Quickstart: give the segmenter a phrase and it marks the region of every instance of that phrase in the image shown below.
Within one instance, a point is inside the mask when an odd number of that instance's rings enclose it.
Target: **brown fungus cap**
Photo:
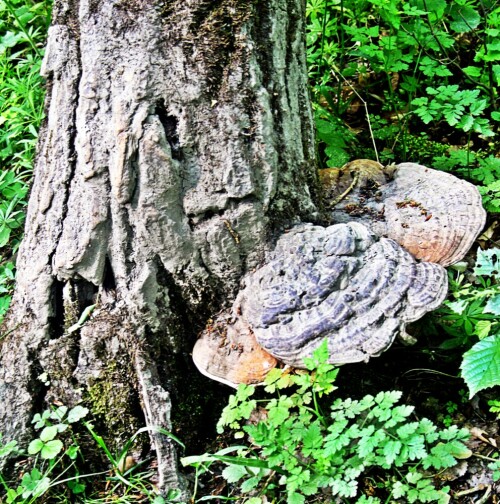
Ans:
[[[209,323],[196,343],[192,355],[194,363],[200,372],[210,378],[235,388],[239,383],[252,384],[257,384],[262,382],[269,371],[277,365],[277,360],[263,349],[257,342],[250,328],[242,318],[234,318],[227,314],[221,314],[214,320]]]
[[[486,217],[478,190],[471,184],[452,175],[413,163],[405,163],[385,168],[378,163],[368,160],[356,160],[337,170],[340,186],[336,187],[333,172],[319,173],[332,208],[331,216],[334,222],[358,221],[370,227],[376,234],[394,239],[418,259],[447,266],[461,260],[468,251],[484,226]]]

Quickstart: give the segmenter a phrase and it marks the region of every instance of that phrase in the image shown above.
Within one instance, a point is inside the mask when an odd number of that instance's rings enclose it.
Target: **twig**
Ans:
[[[345,198],[349,192],[351,192],[356,185],[358,181],[359,177],[359,173],[360,172],[356,171],[354,173],[353,180],[349,187],[341,194],[330,203],[329,207],[333,207],[337,205],[340,201]]]

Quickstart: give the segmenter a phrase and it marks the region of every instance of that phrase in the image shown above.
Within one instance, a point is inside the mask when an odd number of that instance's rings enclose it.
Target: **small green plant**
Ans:
[[[448,125],[467,132],[472,131],[487,137],[495,136],[488,119],[481,117],[488,105],[488,100],[485,98],[480,98],[480,89],[466,90],[460,90],[458,85],[443,85],[436,88],[430,86],[426,88],[427,97],[414,98],[411,103],[417,107],[414,111],[422,120],[426,124],[444,119]]]
[[[446,414],[438,415],[438,420],[440,420],[445,426],[446,427],[450,427],[453,423],[453,416],[458,410],[458,405],[452,401],[448,401],[445,406]]]
[[[487,402],[490,407],[490,412],[494,413],[495,414],[499,417],[500,417],[500,400],[491,400]]]
[[[454,426],[440,430],[428,419],[412,419],[413,406],[397,405],[402,395],[399,391],[381,392],[375,396],[368,395],[359,400],[338,398],[328,401],[327,397],[336,389],[334,383],[338,370],[327,363],[328,353],[324,343],[305,364],[308,370],[294,374],[281,370],[273,370],[266,378],[264,390],[273,396],[260,402],[254,398],[255,386],[240,385],[224,410],[218,425],[219,432],[229,428],[238,440],[248,436],[250,445],[230,448],[216,454],[182,458],[183,465],[192,465],[202,472],[209,463],[216,461],[227,464],[222,474],[228,483],[237,484],[242,494],[249,494],[247,503],[261,503],[264,496],[292,504],[304,503],[308,497],[321,495],[346,499],[358,503],[373,503],[382,502],[378,497],[363,495],[361,481],[372,471],[383,474],[388,498],[403,499],[407,502],[449,502],[448,489],[435,487],[429,472],[453,466],[458,458],[470,456],[470,452],[462,442],[468,438],[468,431]],[[250,420],[255,411],[262,417],[257,422]],[[227,455],[232,451],[237,451],[237,455]]]
[[[483,339],[500,331],[500,323],[498,317],[500,313],[500,285],[497,280],[495,272],[497,267],[494,259],[500,253],[499,249],[494,248],[486,251],[479,250],[477,255],[476,264],[472,273],[457,265],[449,272],[450,297],[436,313],[436,319],[440,325],[451,337],[444,342],[440,347],[448,349],[471,345],[479,339]]]
[[[144,467],[148,459],[136,461],[129,453],[137,437],[150,430],[167,436],[183,446],[179,440],[169,432],[161,428],[152,429],[147,427],[138,430],[127,442],[119,454],[113,454],[108,448],[102,437],[97,434],[92,424],[84,420],[89,413],[86,407],[76,406],[69,410],[65,405],[35,415],[32,422],[39,435],[29,443],[26,453],[20,449],[16,440],[2,445],[0,435],[0,458],[12,456],[23,459],[24,470],[18,481],[9,481],[0,473],[0,486],[4,491],[4,496],[0,491],[0,501],[9,504],[31,504],[41,499],[52,502],[66,502],[81,499],[85,502],[109,502],[109,498],[116,502],[131,502],[145,498],[154,504],[163,504],[171,502],[179,502],[181,492],[174,489],[170,490],[165,498],[157,494],[150,480],[155,473]],[[104,453],[111,466],[111,470],[89,474],[82,474],[80,468],[86,463],[79,441],[79,435],[74,428],[78,424],[90,434],[98,446]],[[92,499],[100,484],[101,489],[106,488],[104,500],[99,497]],[[90,477],[93,483],[89,491],[87,483]]]
[[[40,414],[36,414],[33,420],[34,428],[40,432],[37,438],[33,439],[28,446],[27,454],[35,459],[31,470],[25,472],[17,486],[11,486],[0,474],[0,481],[5,491],[5,500],[6,504],[19,503],[27,504],[35,502],[51,488],[66,482],[73,494],[81,494],[85,489],[85,483],[80,479],[77,470],[73,477],[63,477],[70,469],[75,467],[80,448],[71,435],[72,424],[78,422],[88,414],[88,410],[80,406],[75,407],[68,411],[67,407],[61,406],[54,410],[47,410]],[[12,441],[0,448],[0,457],[5,457],[14,453],[21,454],[16,441]],[[59,436],[64,432],[69,432],[73,441],[65,447]]]
[[[463,356],[461,367],[463,377],[469,390],[470,398],[480,390],[500,384],[500,324],[499,320],[500,312],[500,286],[498,282],[500,267],[500,249],[494,248],[485,251],[479,250],[477,254],[476,263],[473,271],[474,275],[470,281],[466,280],[466,271],[454,273],[450,272],[450,284],[452,299],[447,301],[437,314],[438,323],[452,336],[440,346],[448,349],[462,346],[469,347]]]

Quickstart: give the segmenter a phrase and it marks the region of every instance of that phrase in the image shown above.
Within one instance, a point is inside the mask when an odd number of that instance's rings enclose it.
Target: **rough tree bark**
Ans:
[[[55,402],[73,405],[83,401],[102,422],[102,427],[118,446],[141,425],[171,427],[171,396],[178,397],[183,382],[190,381],[189,352],[206,319],[233,301],[243,274],[259,264],[275,233],[294,220],[314,218],[315,150],[306,75],[302,0],[56,0],[43,69],[48,85],[47,120],[42,128],[24,240],[18,257],[18,282],[6,329],[12,331],[2,340],[0,368],[0,431],[9,439],[27,440],[32,415]],[[173,447],[165,436],[151,435],[151,448],[156,450],[162,487],[179,487]],[[97,304],[91,319],[78,331],[67,332],[87,306]],[[47,382],[37,379],[47,372]]]

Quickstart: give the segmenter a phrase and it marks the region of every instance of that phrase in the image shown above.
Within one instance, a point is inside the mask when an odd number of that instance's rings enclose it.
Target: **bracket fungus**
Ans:
[[[252,384],[261,383],[269,371],[277,365],[277,360],[263,349],[257,342],[249,326],[240,318],[233,319],[230,314],[220,313],[215,320],[211,320],[194,346],[192,354],[193,361],[200,372],[210,378],[230,386],[236,387],[239,383]]]
[[[377,235],[392,238],[418,259],[447,266],[459,261],[464,257],[483,228],[486,220],[486,213],[482,207],[481,196],[475,186],[450,174],[413,163],[404,163],[394,166],[384,167],[378,163],[368,160],[356,160],[337,170],[333,169],[321,170],[320,177],[332,207],[331,217],[333,222],[357,221],[369,226]]]
[[[255,339],[264,350],[283,363],[296,367],[303,367],[303,359],[310,356],[326,337],[328,344],[331,363],[337,364],[364,361],[381,353],[390,346],[397,335],[405,337],[405,326],[441,304],[447,293],[447,277],[445,269],[437,264],[419,263],[395,241],[375,236],[362,224],[350,223],[324,227],[305,225],[296,227],[281,237],[266,264],[245,278],[245,287],[238,295],[233,305],[231,316],[219,318],[225,325],[226,336]],[[210,343],[214,330],[205,330],[195,347],[193,354],[194,361],[203,373],[225,383],[239,383],[234,379],[237,374],[247,374],[243,367],[257,360],[239,353],[240,360],[233,359],[229,364],[220,348],[221,343]],[[262,381],[265,373],[259,377],[254,381]],[[271,367],[267,364],[259,369]]]
[[[325,338],[328,343],[330,363],[337,364],[360,362],[379,355],[391,345],[396,336],[406,337],[405,326],[442,304],[447,294],[447,275],[444,267],[462,259],[484,226],[486,216],[479,193],[474,186],[449,174],[412,163],[386,167],[369,159],[347,163],[343,168],[322,170],[319,177],[330,201],[332,221],[339,223],[326,227],[307,225],[296,226],[279,239],[266,264],[247,276],[230,312],[221,313],[203,332],[193,351],[193,360],[203,374],[234,387],[239,383],[259,383],[278,362],[299,368]]]

